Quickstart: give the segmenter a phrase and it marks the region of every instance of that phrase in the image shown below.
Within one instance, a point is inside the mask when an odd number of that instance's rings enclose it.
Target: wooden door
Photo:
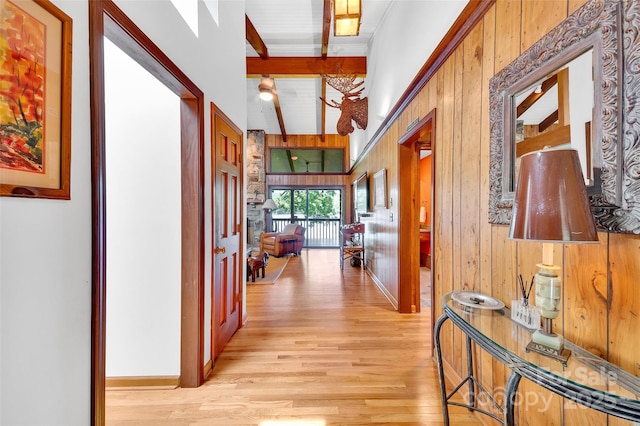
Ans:
[[[242,132],[216,107],[212,105],[212,163],[214,170],[212,186],[213,190],[212,199],[212,228],[213,232],[212,271],[213,288],[211,293],[213,298],[211,305],[213,309],[212,316],[212,359],[216,358],[242,323],[242,274],[244,257],[241,252],[242,232],[242,164],[243,142]]]

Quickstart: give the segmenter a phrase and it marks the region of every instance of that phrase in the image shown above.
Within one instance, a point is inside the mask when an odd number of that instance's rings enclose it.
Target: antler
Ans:
[[[335,101],[336,100],[331,100],[332,103],[327,102],[323,97],[320,97],[321,100],[327,105],[331,107],[339,109],[341,108],[341,104]]]
[[[339,75],[333,76],[322,74],[322,77],[326,79],[327,83],[332,87],[337,90],[345,96],[343,97],[357,97],[361,94],[365,87],[359,89],[358,91],[353,91],[364,84],[364,80],[358,83],[354,83],[355,79],[357,78],[357,74],[345,75]]]

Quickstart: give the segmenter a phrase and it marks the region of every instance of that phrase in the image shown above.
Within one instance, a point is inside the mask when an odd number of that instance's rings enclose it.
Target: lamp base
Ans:
[[[571,352],[563,347],[559,349],[552,348],[536,342],[530,341],[526,348],[526,352],[535,352],[551,358],[555,359],[559,361],[566,366],[569,356],[570,358]]]

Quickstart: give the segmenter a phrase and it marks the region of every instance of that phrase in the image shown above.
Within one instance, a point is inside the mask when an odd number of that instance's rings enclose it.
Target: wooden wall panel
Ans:
[[[522,20],[521,53],[527,49],[565,19],[567,15],[567,4],[566,0],[550,0],[546,1],[522,1]]]
[[[453,207],[453,153],[454,113],[454,79],[455,57],[451,56],[437,74],[438,84],[438,90],[441,94],[441,107],[437,110],[435,154],[436,184],[438,189],[436,193],[436,209],[434,213],[434,224],[435,228],[434,267],[435,272],[433,284],[436,290],[434,303],[436,316],[442,315],[442,309],[439,303],[443,295],[453,290],[453,267],[451,259],[453,259],[453,233],[455,213]],[[450,364],[453,354],[453,333],[451,324],[447,323],[445,329],[443,326],[442,341],[444,358]]]
[[[460,266],[461,270],[461,283],[463,288],[478,291],[480,283],[480,270],[478,262],[480,257],[480,251],[479,230],[484,219],[480,217],[479,203],[481,190],[480,135],[479,129],[482,115],[482,103],[476,101],[482,98],[482,85],[478,84],[477,76],[482,74],[482,45],[483,27],[481,22],[472,30],[463,43],[463,50],[462,67],[464,71],[462,82],[463,93],[462,98],[462,116],[460,146],[464,154],[461,158],[460,171],[460,240],[464,242],[461,246]]]
[[[441,315],[440,299],[444,293],[463,288],[474,288],[502,300],[509,305],[519,296],[515,278],[519,274],[529,281],[541,257],[541,244],[508,240],[508,226],[488,224],[489,100],[489,79],[570,13],[583,4],[584,0],[523,1],[498,0],[485,16],[481,25],[472,31],[444,63],[378,144],[359,165],[348,181],[363,171],[374,172],[384,166],[390,172],[389,189],[392,198],[399,194],[397,174],[397,150],[393,148],[417,112],[422,119],[433,107],[437,108],[434,156],[436,209],[433,213],[434,258],[433,273],[435,298],[433,305],[435,316]],[[569,339],[614,362],[633,374],[640,376],[640,362],[636,348],[640,343],[640,286],[635,282],[640,273],[640,236],[600,233],[600,243],[593,245],[556,245],[554,262],[562,267],[564,286],[562,312],[555,327]],[[575,405],[551,394],[524,379],[521,383],[517,423],[524,425],[630,424]],[[384,215],[375,211],[373,229],[384,229],[384,237],[375,232],[376,256],[375,260],[376,276],[386,289],[395,289],[396,275],[386,272],[396,266],[399,254],[393,226],[382,226]],[[451,377],[463,371],[464,336],[448,323],[443,327],[441,336],[444,360]],[[500,398],[510,370],[490,357],[480,353],[476,359],[482,383]]]
[[[319,174],[301,175],[297,175],[267,175],[266,183],[268,187],[275,186],[337,186],[348,185],[352,182],[348,175],[327,175]]]
[[[567,16],[571,14],[580,7],[584,4],[585,4],[587,0],[568,0]]]
[[[495,5],[485,14],[483,21],[482,71],[482,84],[480,108],[481,115],[480,132],[480,151],[479,204],[478,208],[479,216],[479,229],[480,255],[478,263],[480,271],[479,277],[480,279],[478,291],[487,294],[491,294],[491,228],[483,224],[488,216],[489,192],[482,189],[488,187],[490,153],[489,146],[490,125],[489,112],[489,80],[495,74],[494,67],[495,45],[495,18],[496,10]],[[493,359],[488,353],[478,350],[476,356],[478,363],[478,374],[482,382],[491,390],[493,383]],[[482,407],[487,410],[493,410],[492,404],[486,404]]]
[[[387,170],[387,185],[389,205],[387,209],[374,209],[372,204],[369,210],[373,215],[360,220],[365,224],[365,253],[367,265],[369,272],[377,283],[383,287],[383,291],[394,301],[397,307],[399,278],[398,269],[398,226],[399,222],[397,205],[398,189],[398,125],[396,121],[371,151],[369,155],[358,164],[348,180],[349,184],[364,172],[368,173],[370,194],[373,190],[373,175],[383,168]],[[393,214],[393,220],[389,219]]]
[[[640,342],[640,286],[637,281],[640,276],[640,236],[609,234],[609,266],[610,280],[609,284],[610,300],[610,307],[608,311],[609,347],[609,361],[621,367],[632,374],[640,377],[640,353],[638,349]],[[610,417],[608,425],[630,425],[631,423]]]
[[[453,289],[458,290],[464,289],[461,274],[461,245],[463,244],[461,232],[461,199],[462,195],[461,180],[461,169],[466,166],[463,161],[461,130],[463,109],[463,49],[461,45],[454,53],[455,64],[453,69],[454,83],[454,110],[453,117],[454,121],[452,161],[452,201],[453,213],[453,233],[451,242],[453,249],[452,267]],[[452,364],[458,374],[462,376],[462,370],[465,364],[462,358],[464,351],[463,333],[455,327],[453,333],[454,350]]]
[[[496,36],[495,59],[495,68],[496,72],[502,69],[520,55],[521,10],[521,1],[516,1],[503,0],[496,2]]]
[[[457,289],[478,291],[480,284],[479,270],[480,248],[479,233],[480,225],[479,206],[481,174],[480,151],[480,140],[481,102],[476,101],[482,97],[482,85],[478,83],[477,77],[482,74],[482,52],[483,26],[481,22],[472,30],[456,53],[456,69],[465,71],[456,74],[456,97],[460,101],[456,103],[456,112],[459,129],[454,140],[458,149],[454,149],[454,174],[460,178],[454,180],[454,187],[458,194],[454,199],[454,209],[459,211],[458,217],[458,231],[454,240],[454,247],[458,253],[456,267],[457,277],[453,274]],[[453,341],[461,348],[461,364],[458,368],[460,374],[467,366],[467,355],[464,349],[466,336],[459,332],[459,338]]]
[[[492,286],[490,294],[506,303],[510,303],[510,301],[515,295],[512,289],[513,282],[516,272],[516,245],[515,241],[507,239],[509,227],[505,226],[494,226],[492,229],[492,262],[491,267],[492,271]],[[508,375],[508,369],[500,362],[493,360],[494,371],[493,374],[493,388],[497,391],[505,388]],[[499,392],[497,398],[502,404],[504,400]],[[504,330],[500,330],[500,332],[508,333],[510,331]]]
[[[564,250],[563,301],[564,320],[563,335],[570,341],[580,341],[583,347],[593,353],[606,359],[608,357],[607,348],[608,333],[607,326],[607,309],[610,299],[607,276],[607,260],[608,234],[599,232],[599,244],[573,244],[566,245]],[[564,401],[564,417],[566,426],[580,426],[586,424],[607,424],[607,415],[593,410],[582,409],[571,401]]]

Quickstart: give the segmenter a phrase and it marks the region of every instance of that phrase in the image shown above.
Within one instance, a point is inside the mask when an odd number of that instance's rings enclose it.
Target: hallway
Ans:
[[[437,373],[432,360],[430,312],[426,310],[419,314],[398,314],[375,286],[369,276],[359,268],[345,267],[344,274],[340,271],[338,249],[304,249],[301,256],[293,257],[275,285],[247,285],[248,322],[232,339],[217,361],[210,379],[200,388],[192,389],[107,391],[107,423],[111,425],[135,424],[140,425],[294,425],[394,424],[441,425],[442,421]],[[452,425],[480,424],[468,411],[454,407],[450,410]]]

